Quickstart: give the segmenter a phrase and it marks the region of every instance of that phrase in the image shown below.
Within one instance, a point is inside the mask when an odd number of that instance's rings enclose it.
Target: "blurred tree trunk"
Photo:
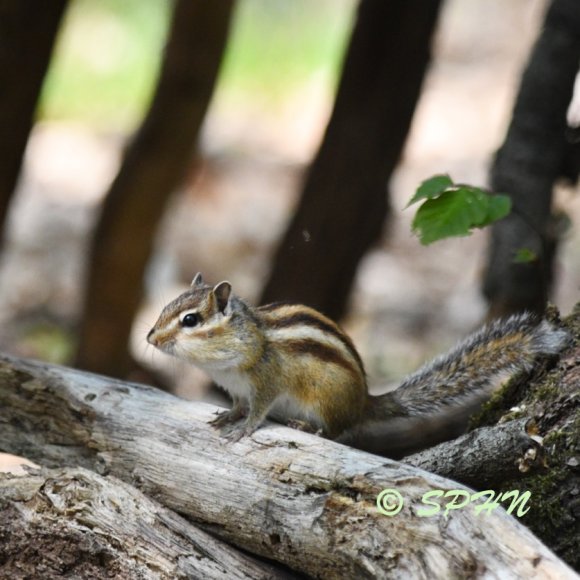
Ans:
[[[34,116],[41,87],[48,67],[56,36],[67,2],[66,0],[56,0],[49,2],[39,2],[32,0],[0,0],[0,186],[0,230],[3,228],[11,198],[14,192],[20,171],[25,149],[34,120]]]
[[[179,0],[175,6],[169,38],[159,80],[151,107],[140,129],[127,150],[121,167],[107,195],[93,241],[76,362],[79,367],[113,376],[126,376],[132,365],[128,345],[132,323],[141,299],[143,275],[151,250],[157,226],[169,196],[181,182],[191,161],[200,128],[210,101],[227,38],[233,1],[207,2],[200,0]]]
[[[504,315],[525,309],[540,312],[544,310],[553,276],[553,267],[558,235],[556,221],[551,215],[551,203],[554,184],[562,175],[577,179],[578,167],[571,170],[566,164],[570,158],[570,145],[566,140],[566,111],[572,95],[574,81],[580,60],[580,2],[576,0],[554,0],[548,9],[543,29],[531,55],[529,63],[523,75],[508,133],[491,169],[491,188],[495,191],[510,194],[513,204],[512,214],[493,227],[483,291],[490,302],[491,317]],[[514,263],[514,255],[523,248],[533,251],[535,259],[527,263]]]
[[[334,108],[322,143],[306,179],[300,202],[277,252],[270,277],[263,292],[262,301],[289,300],[301,302],[317,308],[333,318],[339,318],[344,312],[358,262],[380,234],[388,212],[387,193],[388,181],[400,157],[407,135],[430,57],[430,45],[440,6],[440,0],[362,0],[346,56]]]

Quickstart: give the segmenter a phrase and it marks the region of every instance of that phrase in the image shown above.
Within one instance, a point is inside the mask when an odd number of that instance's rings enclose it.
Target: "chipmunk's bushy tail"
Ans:
[[[523,314],[490,323],[464,340],[448,353],[437,358],[406,378],[396,390],[369,399],[365,422],[339,439],[348,444],[369,451],[393,457],[400,457],[416,450],[459,435],[465,429],[468,419],[491,394],[501,381],[523,371],[531,370],[538,356],[558,354],[572,339],[566,331],[531,314]]]
[[[448,353],[437,358],[411,375],[392,393],[395,401],[411,416],[430,415],[446,407],[460,405],[463,400],[491,393],[500,381],[522,371],[529,371],[539,356],[557,354],[570,342],[569,333],[545,320],[540,320],[533,314],[519,314],[504,320],[494,321],[467,338]]]

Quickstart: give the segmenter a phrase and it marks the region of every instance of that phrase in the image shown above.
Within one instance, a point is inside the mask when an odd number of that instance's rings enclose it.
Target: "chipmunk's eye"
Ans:
[[[185,315],[181,321],[181,326],[184,327],[193,327],[197,325],[201,320],[200,316],[196,313],[189,313]]]

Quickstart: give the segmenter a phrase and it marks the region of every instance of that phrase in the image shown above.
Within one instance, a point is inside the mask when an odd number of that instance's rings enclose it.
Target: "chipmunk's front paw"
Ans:
[[[252,426],[247,424],[246,422],[239,424],[229,425],[220,431],[221,436],[225,438],[229,441],[233,443],[238,441],[244,437],[250,436],[256,429],[256,426]]]
[[[243,410],[234,408],[228,411],[218,412],[217,416],[212,420],[208,423],[213,427],[218,429],[230,424],[234,423],[244,416]]]

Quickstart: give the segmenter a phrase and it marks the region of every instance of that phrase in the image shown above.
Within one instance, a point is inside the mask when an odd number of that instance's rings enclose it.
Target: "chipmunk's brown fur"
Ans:
[[[447,407],[460,405],[462,400],[489,389],[502,377],[530,367],[538,355],[557,353],[567,343],[567,334],[544,321],[539,322],[529,315],[516,316],[487,326],[467,339],[449,354],[434,361],[406,379],[397,390],[377,397],[368,394],[364,365],[350,338],[333,322],[312,308],[293,304],[274,304],[253,308],[234,295],[228,282],[222,282],[214,287],[204,284],[201,275],[197,273],[190,289],[166,306],[147,338],[149,342],[161,350],[192,363],[202,369],[233,396],[233,408],[219,416],[213,423],[230,439],[236,440],[255,431],[267,415],[286,421],[301,420],[333,439],[366,423],[389,421],[393,417],[431,415]]]

